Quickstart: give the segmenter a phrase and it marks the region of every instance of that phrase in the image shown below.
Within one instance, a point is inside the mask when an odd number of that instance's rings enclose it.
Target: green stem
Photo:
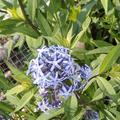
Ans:
[[[25,19],[27,22],[38,35],[40,35],[40,33],[37,29],[37,27],[33,25],[32,21],[31,21],[26,13],[25,8],[24,10],[24,5],[22,1],[23,0],[18,0],[19,4]]]
[[[8,14],[7,13],[7,11],[0,9],[0,12]]]
[[[23,0],[18,0],[19,4],[25,19],[27,22],[32,28],[40,37],[41,33],[39,32],[37,27],[33,25],[32,21],[31,21],[26,13],[25,8],[24,10],[24,5],[22,1]],[[48,46],[48,42],[45,38],[45,45]]]

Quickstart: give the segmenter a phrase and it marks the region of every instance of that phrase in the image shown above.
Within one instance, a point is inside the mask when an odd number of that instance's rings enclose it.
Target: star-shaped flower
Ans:
[[[51,71],[52,71],[56,68],[61,69],[61,66],[59,64],[62,60],[62,58],[61,58],[57,60],[57,56],[55,54],[54,57],[53,61],[50,61],[46,60],[47,63],[52,64],[52,66],[50,70]]]

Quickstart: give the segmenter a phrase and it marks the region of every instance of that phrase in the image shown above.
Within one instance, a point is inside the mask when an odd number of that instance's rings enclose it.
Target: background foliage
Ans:
[[[0,0],[0,32],[1,36],[5,35],[9,37],[16,35],[16,34],[20,36],[20,40],[14,43],[10,42],[8,46],[8,57],[10,56],[11,50],[17,47],[22,49],[22,44],[27,44],[33,56],[36,56],[36,49],[42,46],[55,44],[60,45],[67,47],[71,49],[71,53],[77,62],[81,65],[85,63],[91,66],[93,70],[93,76],[87,85],[82,91],[78,91],[77,94],[81,98],[77,98],[75,95],[69,98],[68,100],[62,108],[57,110],[51,110],[49,116],[39,111],[35,113],[37,93],[37,88],[33,85],[31,79],[25,75],[27,68],[26,67],[21,71],[10,64],[6,58],[5,62],[8,66],[12,72],[12,78],[16,81],[12,83],[5,77],[1,70],[0,75],[0,91],[3,91],[5,95],[5,99],[0,102],[0,113],[7,118],[16,119],[21,119],[26,118],[29,120],[47,120],[52,119],[59,120],[82,120],[87,109],[92,109],[98,112],[101,120],[119,120],[120,116],[120,61],[120,19],[120,0],[9,0],[11,1],[4,0]]]

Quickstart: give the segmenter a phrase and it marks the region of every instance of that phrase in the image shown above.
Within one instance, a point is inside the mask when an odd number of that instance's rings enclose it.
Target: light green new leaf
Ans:
[[[96,78],[98,85],[102,91],[112,96],[116,95],[116,93],[113,87],[110,83],[110,82],[106,80],[107,79],[100,77],[98,77]]]
[[[18,97],[17,96],[7,95],[6,97],[9,102],[14,105],[17,105],[19,102],[20,101]]]
[[[25,93],[19,102],[15,110],[16,113],[18,111],[25,106],[33,97],[36,91],[37,90],[33,88],[33,89],[30,90],[26,93]]]
[[[8,89],[5,95],[6,95],[6,96],[14,94],[18,94],[27,88],[24,87],[26,86],[20,85],[18,85],[16,86],[9,90]]]
[[[57,109],[59,110],[55,109],[50,111],[48,111],[48,114],[44,113],[43,113],[35,120],[50,120],[52,118],[64,113],[64,108],[60,108],[62,109]]]
[[[113,65],[120,55],[119,50],[120,52],[120,45],[116,45],[118,46],[113,47],[110,51],[106,56],[103,61],[100,67],[99,73],[105,72],[106,71]]]

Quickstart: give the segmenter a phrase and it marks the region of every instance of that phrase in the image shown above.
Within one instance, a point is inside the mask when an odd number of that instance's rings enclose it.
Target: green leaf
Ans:
[[[91,79],[87,84],[83,90],[82,93],[84,93],[92,84],[93,83],[95,82],[95,79]]]
[[[30,78],[27,76],[21,71],[20,71],[8,62],[6,60],[5,62],[9,68],[12,72],[12,76],[16,81],[21,82],[19,83],[26,85],[24,84],[29,85],[30,85],[29,88],[31,85],[32,83]]]
[[[78,23],[82,25],[82,24],[85,19],[87,15],[88,16],[90,12],[93,7],[97,2],[97,0],[92,0],[91,2],[85,5],[85,6],[81,11],[78,17],[78,18],[79,21],[77,21],[81,23]]]
[[[112,5],[111,0],[101,0],[101,2],[105,11],[106,15],[111,8],[112,10]]]
[[[28,7],[29,15],[31,18],[33,22],[35,19],[36,11],[38,2],[37,4],[37,1],[39,0],[28,0]]]
[[[120,64],[116,64],[118,65],[113,66],[111,71],[109,73],[110,77],[115,78],[116,78],[116,81],[118,78],[120,84]]]
[[[17,48],[21,49],[25,42],[25,40],[24,35],[21,34],[19,39],[15,45],[14,48],[19,47]]]
[[[104,97],[103,93],[100,89],[99,87],[95,92],[93,98],[92,97],[92,102],[95,101],[97,101],[103,98]]]
[[[21,24],[12,29],[16,32],[23,33],[25,35],[32,36],[30,37],[38,38],[39,37],[39,33],[38,33],[34,30],[33,29],[30,25],[26,24],[22,23],[24,24]]]
[[[104,53],[102,54],[107,53],[114,47],[112,46],[105,46],[107,47],[102,47],[91,50],[87,52],[86,51],[86,55],[99,54]]]
[[[98,85],[102,91],[112,96],[116,95],[116,93],[113,87],[109,82],[109,80],[108,82],[105,78],[99,77],[96,78]]]
[[[5,89],[3,90],[7,90],[11,88],[12,86],[13,85],[8,82],[8,79],[5,78],[3,73],[0,71],[0,88]]]
[[[7,50],[8,48],[8,57],[9,59],[13,46],[14,42],[13,44],[13,40],[9,40],[8,43]]]
[[[52,31],[50,26],[47,20],[46,18],[45,20],[45,18],[41,13],[39,10],[38,13],[37,22],[40,29],[44,36],[45,35],[51,35]]]
[[[64,108],[60,108],[62,109],[56,109],[48,111],[48,114],[44,113],[43,113],[35,120],[50,120],[50,119],[55,117],[59,115],[64,113]]]
[[[105,47],[109,46],[108,47],[112,45],[111,43],[101,40],[95,40],[97,41],[92,41],[92,43],[94,43],[96,47],[104,47],[107,46]]]
[[[118,51],[120,51],[120,45],[116,45],[118,46],[113,47],[104,59],[100,67],[99,73],[102,73],[108,70],[116,61],[120,55]]]
[[[4,20],[0,21],[0,30],[4,29],[7,28],[5,29],[10,29],[11,27],[11,29],[17,25],[15,24],[19,24],[18,23],[23,21],[16,19],[9,19],[11,18]]]
[[[71,119],[75,114],[77,110],[78,104],[77,99],[75,94],[71,96],[65,103],[64,108],[65,112],[65,116],[66,120],[71,120]]]
[[[9,8],[13,8],[12,2],[11,4],[10,2],[5,0],[1,0],[2,3],[3,1],[3,5],[4,3],[6,7]]]
[[[17,96],[7,95],[6,97],[9,102],[14,105],[17,105],[19,102],[20,101],[18,97]]]
[[[16,86],[9,90],[8,89],[5,95],[6,95],[6,96],[14,94],[18,94],[27,88],[24,87],[26,86],[20,85],[18,85]]]
[[[37,90],[33,88],[33,89],[30,90],[26,93],[25,93],[17,105],[16,109],[15,110],[16,113],[18,111],[25,106],[33,97],[36,91]]]
[[[22,33],[29,36],[36,38],[40,37],[39,36],[39,33],[38,33],[34,30],[33,29],[30,25],[26,23],[26,25],[23,21],[16,19],[7,19],[0,22],[0,34],[5,34],[3,35],[12,34],[16,32],[21,33]]]
[[[40,37],[37,39],[31,38],[33,37],[26,36],[26,41],[28,46],[32,51],[32,49],[36,49],[40,47],[42,45],[43,41],[42,37]]]
[[[85,112],[85,110],[83,108],[76,116],[71,119],[74,120],[82,120],[83,116]]]
[[[111,120],[116,120],[116,119],[111,112],[105,109],[104,112],[105,112],[105,116],[109,118]]]
[[[3,102],[0,102],[0,111],[2,111],[6,113],[11,113],[13,110],[13,108],[9,105]]]
[[[90,24],[91,20],[91,18],[89,17],[87,17],[84,22],[82,26],[83,30],[79,32],[73,41],[72,45],[71,46],[72,49],[77,46],[75,45],[77,44],[80,39],[81,41],[81,38],[84,34],[88,28]]]
[[[79,32],[81,31],[79,30],[81,27],[83,23],[91,11],[94,6],[97,2],[97,0],[92,0],[92,1],[85,5],[84,7],[80,12],[78,16],[78,20],[77,21],[74,25],[74,27],[78,33]]]

